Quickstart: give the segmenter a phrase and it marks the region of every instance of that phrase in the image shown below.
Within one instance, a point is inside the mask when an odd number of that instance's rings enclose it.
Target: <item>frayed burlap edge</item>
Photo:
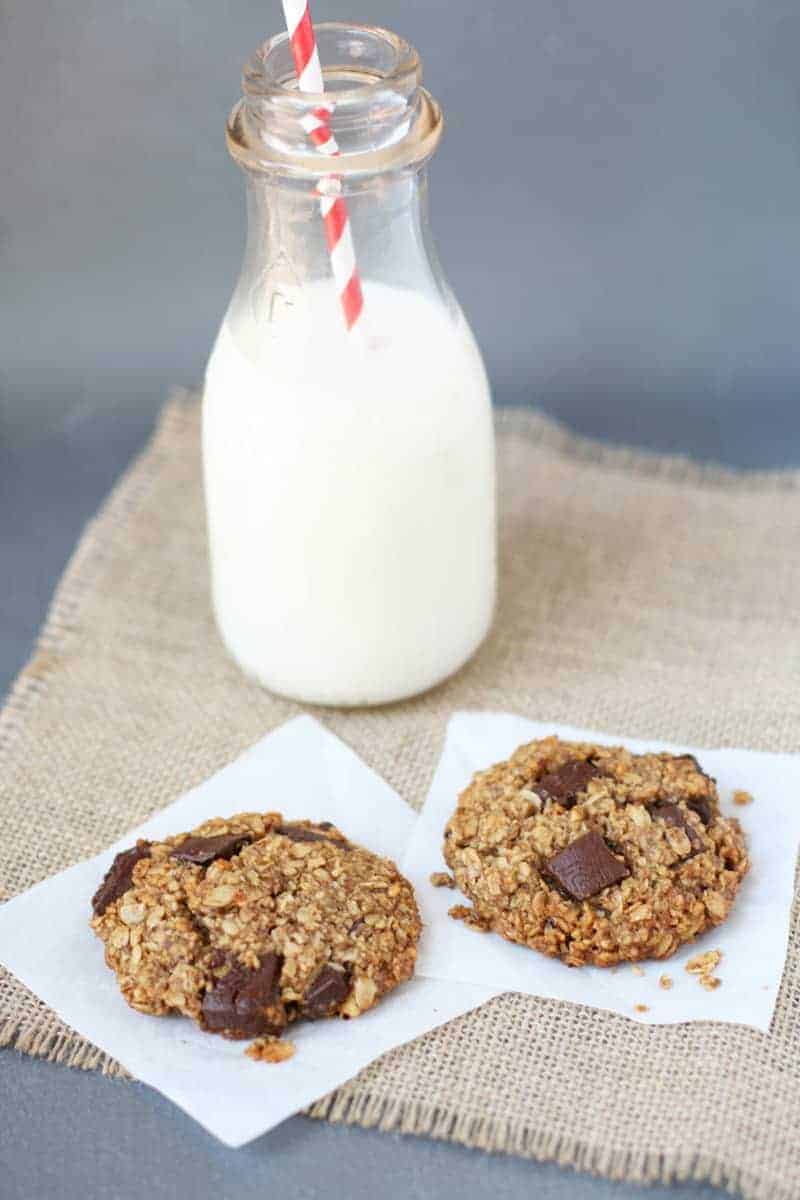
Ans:
[[[474,1149],[510,1154],[558,1164],[611,1179],[642,1183],[708,1182],[732,1192],[764,1193],[764,1176],[717,1160],[713,1155],[641,1152],[613,1149],[539,1131],[522,1121],[458,1115],[439,1105],[376,1097],[362,1090],[350,1096],[347,1085],[308,1107],[305,1114],[316,1119],[455,1142]],[[96,516],[88,524],[58,586],[31,658],[16,680],[0,715],[0,769],[27,714],[46,694],[52,651],[65,649],[76,626],[82,599],[99,575],[115,533],[137,509],[160,471],[172,438],[192,415],[197,397],[183,390],[173,393],[148,444],[127,469]],[[527,435],[552,452],[607,468],[703,487],[774,491],[800,490],[800,470],[754,472],[696,463],[682,456],[652,454],[641,450],[604,444],[578,436],[539,412],[523,409],[499,409],[496,416],[497,431]],[[42,1004],[42,1019],[33,1024],[9,1020],[0,1030],[0,1047],[79,1069],[100,1071],[111,1078],[130,1080],[128,1072],[110,1056],[69,1030]],[[792,1183],[776,1178],[767,1182],[773,1200],[793,1200]]]
[[[496,410],[495,424],[498,432],[515,433],[532,437],[544,448],[570,458],[598,466],[652,478],[657,478],[690,485],[773,492],[800,489],[800,469],[757,470],[727,467],[713,462],[701,463],[679,454],[662,454],[638,448],[602,442],[573,432],[559,422],[537,411],[518,407],[504,407]]]
[[[131,1076],[124,1068],[107,1054],[64,1027],[53,1027],[52,1022],[43,1026],[20,1025],[14,1021],[8,1021],[0,1030],[0,1048],[7,1048],[23,1054],[83,1070],[97,1070],[106,1076],[130,1080]]]
[[[18,727],[30,710],[46,692],[49,652],[65,649],[74,630],[82,597],[88,591],[101,569],[115,532],[127,520],[147,494],[152,481],[160,470],[169,436],[182,425],[192,400],[191,393],[180,391],[165,405],[155,431],[144,448],[125,471],[96,515],[88,523],[56,589],[32,656],[15,681],[0,715],[0,772]]]
[[[353,1097],[337,1092],[313,1104],[304,1114],[315,1119],[453,1142],[486,1152],[508,1154],[555,1164],[613,1180],[652,1185],[685,1182],[710,1183],[733,1194],[763,1188],[763,1176],[721,1162],[712,1155],[650,1152],[610,1149],[565,1136],[556,1136],[538,1131],[523,1121],[511,1121],[490,1117],[458,1116],[436,1105],[360,1095]],[[797,1192],[785,1181],[774,1179],[769,1181],[772,1200],[796,1200]]]
[[[653,1185],[686,1182],[710,1183],[735,1195],[759,1191],[763,1186],[763,1177],[719,1161],[712,1155],[689,1154],[683,1161],[680,1154],[639,1153],[628,1150],[613,1150],[564,1136],[558,1137],[538,1131],[522,1121],[516,1122],[489,1117],[460,1116],[438,1105],[376,1097],[366,1093],[349,1096],[346,1088],[329,1094],[305,1110],[303,1115],[318,1120],[457,1143],[466,1148],[533,1159],[614,1180]],[[119,1081],[132,1081],[129,1073],[109,1056],[76,1035],[54,1029],[18,1028],[11,1021],[0,1030],[0,1047],[77,1069],[94,1070]],[[771,1181],[770,1193],[774,1200],[796,1200],[791,1186],[778,1179]]]

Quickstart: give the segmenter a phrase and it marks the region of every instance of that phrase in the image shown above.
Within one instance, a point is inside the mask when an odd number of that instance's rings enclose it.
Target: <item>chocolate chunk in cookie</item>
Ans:
[[[687,753],[675,757],[675,761],[686,761],[690,762],[701,777],[711,783],[716,783],[715,778],[704,771],[699,762],[695,756]]]
[[[571,808],[576,802],[579,795],[587,790],[589,781],[601,775],[600,770],[591,762],[579,760],[573,760],[567,762],[556,770],[547,773],[530,786],[542,799],[557,802],[565,808]]]
[[[652,816],[663,821],[668,825],[682,830],[686,835],[689,841],[692,853],[697,853],[703,849],[703,843],[702,839],[680,808],[678,804],[670,801],[659,801],[651,807],[650,811]]]
[[[187,837],[171,854],[172,858],[197,865],[205,865],[218,859],[229,860],[245,845],[252,841],[252,835],[231,833],[208,837]]]
[[[542,874],[552,879],[573,899],[582,901],[627,877],[630,873],[626,865],[613,855],[600,834],[594,831],[581,836],[548,861],[542,869]]]
[[[334,840],[342,845],[346,844],[345,840],[336,832],[330,833],[333,828],[330,822],[324,822],[317,828],[299,824],[278,825],[273,832],[288,838],[294,842],[322,842]]]
[[[134,868],[139,861],[150,856],[150,843],[141,839],[134,847],[117,855],[99,887],[92,898],[92,907],[96,916],[102,916],[111,903],[118,899],[131,888]]]
[[[235,961],[228,971],[202,999],[202,1019],[206,1028],[213,1032],[221,1032],[232,1038],[239,1038],[278,1033],[285,1025],[278,1004],[280,991],[279,984],[282,961],[276,953],[266,953],[257,969],[249,969]]]
[[[346,998],[350,990],[350,983],[346,971],[329,964],[324,967],[311,984],[304,995],[304,1015],[310,1019],[316,1019],[327,1016]]]
[[[705,797],[694,797],[686,799],[687,807],[697,814],[703,824],[709,826],[713,818],[713,811],[711,803],[709,799]]]

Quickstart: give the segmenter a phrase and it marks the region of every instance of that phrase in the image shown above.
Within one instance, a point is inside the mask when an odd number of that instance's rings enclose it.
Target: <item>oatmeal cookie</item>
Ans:
[[[727,917],[750,863],[739,821],[721,816],[715,783],[692,757],[664,753],[635,755],[622,748],[565,742],[553,736],[519,747],[510,759],[477,774],[462,795],[445,831],[444,856],[461,891],[473,902],[473,910],[458,905],[450,914],[479,929],[490,930],[575,966],[666,957]]]
[[[192,1018],[205,1030],[233,1038],[280,1034],[292,1021],[333,1016],[356,1017],[374,1005],[383,995],[412,975],[421,925],[412,887],[391,863],[354,844],[329,823],[285,822],[279,813],[245,814],[207,821],[190,833],[151,843],[142,841],[117,857],[93,898],[92,928],[105,944],[106,963],[116,973],[123,996],[139,1012],[158,1015],[177,1012]]]

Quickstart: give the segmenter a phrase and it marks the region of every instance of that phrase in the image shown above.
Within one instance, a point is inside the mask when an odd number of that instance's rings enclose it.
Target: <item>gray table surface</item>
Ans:
[[[445,0],[314,0],[317,20],[346,17],[395,27],[421,48],[428,82],[450,121],[432,172],[433,219],[442,260],[479,337],[501,403],[535,402],[587,433],[757,468],[800,463],[798,232],[797,75],[800,23],[797,0],[680,0],[661,6],[634,0],[459,0],[457,22]],[[0,0],[0,164],[0,695],[28,656],[51,592],[79,532],[151,427],[166,384],[196,379],[231,287],[242,242],[241,180],[227,159],[221,131],[244,58],[278,22],[278,0],[148,0],[118,6],[99,0]],[[654,1194],[534,1163],[427,1141],[294,1119],[241,1151],[227,1151],[151,1090],[0,1052],[0,1199],[280,1197],[399,1197],[515,1200],[527,1195],[594,1200]],[[672,1200],[717,1196],[711,1188],[670,1189]]]

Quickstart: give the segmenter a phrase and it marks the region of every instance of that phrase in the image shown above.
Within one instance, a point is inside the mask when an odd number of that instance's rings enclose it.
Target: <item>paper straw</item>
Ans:
[[[363,297],[346,203],[342,195],[341,179],[333,175],[320,186],[320,208],[332,270],[346,326],[351,331],[363,312]],[[283,8],[300,91],[319,94],[324,92],[324,81],[308,0],[282,0]],[[321,153],[334,157],[338,156],[340,151],[330,127],[331,108],[321,106],[301,119],[301,123],[308,136]]]

